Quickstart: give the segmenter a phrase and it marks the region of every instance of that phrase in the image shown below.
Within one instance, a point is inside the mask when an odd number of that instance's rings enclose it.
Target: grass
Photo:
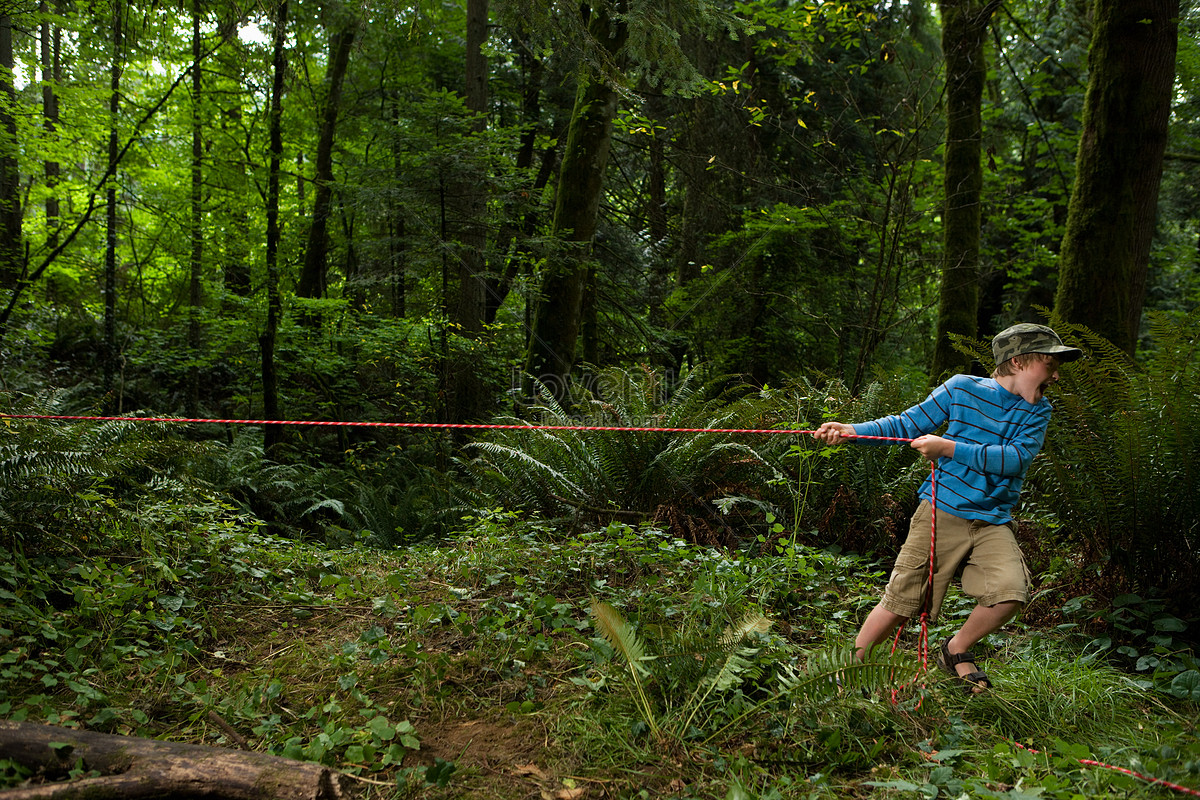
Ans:
[[[267,537],[251,521],[224,514],[221,523],[166,532],[150,552],[142,539],[66,559],[8,559],[0,570],[0,716],[222,746],[241,746],[330,764],[359,777],[364,796],[384,798],[801,798],[848,797],[1163,798],[1173,793],[1121,774],[1083,766],[1079,759],[1099,760],[1200,787],[1197,705],[1159,692],[1100,658],[1085,659],[1078,633],[1014,625],[992,638],[988,669],[998,689],[969,699],[943,674],[928,671],[893,704],[878,675],[913,676],[911,634],[893,674],[886,658],[863,679],[840,669],[838,658],[882,584],[880,565],[798,546],[781,553],[732,552],[685,544],[652,529],[614,525],[574,536],[499,514],[466,522],[453,538],[390,552],[352,546],[337,550]],[[599,602],[614,611],[606,624],[637,641],[602,636],[591,611]],[[0,789],[29,778],[17,765],[0,761]],[[951,612],[933,642],[955,624]]]

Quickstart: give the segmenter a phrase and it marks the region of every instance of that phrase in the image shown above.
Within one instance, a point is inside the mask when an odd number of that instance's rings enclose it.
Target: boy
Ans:
[[[1058,366],[1083,356],[1079,349],[1066,346],[1050,327],[1022,322],[1001,332],[991,341],[997,367],[989,379],[957,374],[932,391],[924,401],[900,414],[854,425],[826,421],[812,435],[832,445],[854,435],[912,439],[910,446],[932,461],[940,458],[937,479],[937,527],[933,597],[929,600],[930,619],[935,620],[952,577],[961,567],[963,590],[978,603],[959,631],[941,644],[937,663],[975,693],[992,686],[989,677],[978,668],[970,648],[1006,623],[1028,602],[1030,577],[1014,535],[1015,526],[1010,513],[1017,500],[1026,470],[1042,445],[1052,409],[1044,390],[1058,379]],[[918,491],[922,502],[911,519],[909,531],[880,602],[869,614],[855,639],[859,656],[885,639],[901,622],[920,613],[929,581],[931,475]],[[933,433],[948,422],[944,435]]]

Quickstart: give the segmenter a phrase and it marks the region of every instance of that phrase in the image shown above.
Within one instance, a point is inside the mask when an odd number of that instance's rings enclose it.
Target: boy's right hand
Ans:
[[[817,430],[813,431],[813,437],[829,444],[835,444],[840,443],[847,437],[851,437],[855,435],[854,428],[850,425],[832,421],[823,423]]]

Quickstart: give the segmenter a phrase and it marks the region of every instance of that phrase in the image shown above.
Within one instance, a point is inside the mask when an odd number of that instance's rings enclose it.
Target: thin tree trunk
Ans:
[[[946,66],[947,123],[945,157],[945,209],[943,219],[944,247],[936,339],[931,378],[939,382],[947,373],[969,370],[970,360],[953,348],[949,333],[974,337],[977,333],[977,311],[979,292],[979,258],[983,169],[981,157],[982,127],[981,110],[986,74],[984,45],[991,16],[999,5],[999,0],[940,0],[943,24],[943,49]]]
[[[10,110],[16,107],[16,99],[13,72],[15,62],[13,49],[11,17],[6,13],[0,13],[0,91],[4,96],[4,102],[0,109],[0,287],[17,292],[22,271],[22,222],[17,154],[17,136],[16,121]]]
[[[1060,272],[1055,304],[1055,318],[1086,326],[1131,354],[1137,345],[1170,117],[1178,34],[1179,0],[1097,0],[1094,7],[1094,27],[1089,59],[1089,81],[1085,97],[1083,126],[1076,164],[1076,172],[1060,259]]]
[[[202,159],[203,152],[202,133],[202,84],[200,64],[201,56],[201,0],[192,0],[192,49],[193,59],[192,82],[192,153],[191,176],[191,249],[189,283],[189,310],[187,338],[191,364],[188,375],[187,406],[188,415],[193,417],[198,414],[199,400],[200,372],[197,362],[201,355],[200,311],[202,302],[203,232]]]
[[[119,0],[114,0],[112,7],[113,43],[110,79],[108,162],[108,180],[105,191],[106,203],[106,242],[104,260],[104,319],[103,328],[104,354],[102,390],[108,399],[106,403],[110,409],[120,411],[123,405],[119,396],[114,403],[111,396],[119,357],[116,333],[116,283],[118,234],[117,193],[117,164],[119,160],[119,146],[118,133],[123,50],[124,4]]]
[[[357,27],[356,20],[350,20],[332,34],[330,41],[330,62],[326,80],[326,89],[322,103],[314,181],[315,187],[312,217],[302,271],[297,284],[296,293],[299,297],[316,298],[324,296],[327,288],[327,270],[328,220],[331,213],[334,176],[332,156],[338,115],[340,110],[342,87]]]
[[[260,338],[262,369],[264,415],[265,419],[279,419],[278,379],[275,358],[275,346],[282,310],[279,283],[278,255],[280,239],[279,208],[280,202],[280,176],[283,152],[282,139],[282,97],[287,64],[285,52],[288,0],[279,0],[274,28],[272,65],[273,75],[269,116],[270,153],[266,215],[267,221],[265,258],[266,274],[267,315],[265,329]],[[283,425],[266,425],[264,432],[264,456],[269,460],[278,460],[278,451],[283,437]]]
[[[500,263],[490,272],[486,296],[485,320],[487,324],[493,323],[528,255],[528,249],[521,238],[531,236],[536,229],[537,215],[530,203],[513,200],[507,204],[505,219],[497,238],[497,246],[492,249]],[[541,60],[526,46],[518,33],[512,43],[523,78],[522,91],[522,119],[525,123],[515,161],[518,175],[532,172],[541,114],[541,87],[545,70]],[[555,148],[547,148],[536,176],[524,185],[520,195],[525,201],[540,194],[551,174]]]
[[[56,90],[61,78],[61,31],[57,25],[53,25],[44,16],[40,28],[40,52],[42,72],[42,96],[44,127],[49,137],[55,137],[59,122],[58,101]],[[47,159],[44,164],[44,173],[47,190],[45,205],[47,233],[47,248],[53,248],[58,244],[61,221],[60,205],[56,190],[60,179],[61,169],[58,160]],[[39,12],[43,15],[48,15],[49,10],[45,0],[39,4]]]

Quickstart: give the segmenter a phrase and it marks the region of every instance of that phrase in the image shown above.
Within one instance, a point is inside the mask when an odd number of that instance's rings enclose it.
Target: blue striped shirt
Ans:
[[[954,457],[939,459],[936,505],[961,518],[1004,524],[1011,520],[1011,511],[1018,498],[1026,471],[1042,446],[1051,413],[1051,404],[1043,396],[1036,405],[1007,390],[993,379],[959,374],[934,389],[924,401],[899,414],[852,426],[859,435],[911,439],[938,431],[944,425],[948,426],[942,436],[955,442]],[[931,477],[927,477],[919,492],[921,499],[931,499]]]

